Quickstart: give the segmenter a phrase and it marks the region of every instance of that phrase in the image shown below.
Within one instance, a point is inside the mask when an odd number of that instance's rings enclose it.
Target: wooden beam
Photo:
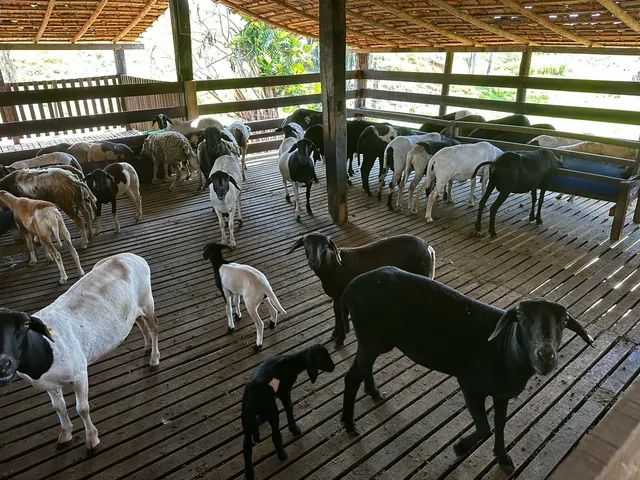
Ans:
[[[38,31],[34,40],[35,43],[39,42],[44,33],[50,18],[55,5],[55,0],[49,0],[42,23]]]
[[[127,35],[148,13],[152,7],[156,4],[158,0],[149,0],[145,6],[132,22],[119,34],[113,39],[114,44],[119,41]]]
[[[346,40],[346,0],[323,0],[319,5],[320,35],[320,65],[322,81],[322,92],[324,147],[329,212],[335,223],[339,225],[346,223],[348,219],[347,198],[347,164],[346,160],[347,148],[345,75]]]
[[[450,75],[452,72],[453,63],[454,59],[454,52],[448,52],[445,59],[444,72],[443,70],[444,75]],[[442,82],[441,94],[444,98],[449,95],[450,88],[450,84],[447,82]],[[447,106],[444,102],[440,104],[439,112],[439,116],[446,115]]]
[[[640,33],[640,22],[627,12],[615,2],[611,0],[597,0],[600,4],[610,12],[617,18],[624,23],[630,28],[636,32]]]
[[[504,4],[513,10],[523,15],[537,23],[554,32],[577,43],[579,43],[588,47],[595,46],[602,46],[599,43],[589,40],[558,25],[541,16],[536,14],[529,9],[524,8],[522,5],[512,0],[499,0]]]
[[[113,50],[118,49],[129,50],[144,49],[144,44],[136,42],[113,44],[115,43],[94,42],[96,43],[78,43],[74,44],[55,42],[40,42],[36,44],[32,43],[18,43],[10,42],[6,43],[0,42],[0,51],[7,50],[7,51],[38,50]]]
[[[433,46],[432,42],[425,41],[418,38],[410,34],[403,32],[379,22],[378,22],[370,17],[365,16],[352,9],[347,9],[348,15],[353,18],[360,20],[367,24],[374,26],[379,29],[387,32],[395,36],[399,36],[403,38],[411,40],[411,42],[416,44],[428,46]]]
[[[424,27],[432,31],[441,35],[446,36],[464,45],[475,46],[481,46],[482,44],[478,43],[471,39],[458,34],[428,21],[411,15],[405,12],[400,8],[393,8],[383,1],[377,0],[369,0],[370,3],[380,8],[409,22],[419,26]]]
[[[178,82],[183,82],[193,80],[191,33],[189,13],[189,4],[188,0],[170,0],[169,2],[173,39],[175,57],[176,71]]]
[[[82,37],[95,21],[102,11],[109,0],[101,0],[96,7],[94,11],[90,17],[77,34],[73,38],[70,43],[75,43]]]
[[[355,105],[356,108],[366,108],[366,98],[365,98],[359,94],[363,89],[367,88],[367,81],[364,77],[363,72],[368,69],[369,65],[369,53],[356,53],[356,68],[358,75],[356,81],[356,87],[357,95]]]
[[[449,46],[419,47],[379,47],[356,48],[349,50],[355,53],[384,53],[417,52],[423,53],[434,52],[519,52],[529,48],[535,53],[585,54],[588,55],[609,55],[632,56],[640,56],[640,46],[636,47],[619,47],[611,46],[595,47],[573,46],[543,46],[531,47],[524,45],[492,45],[481,47]]]
[[[522,52],[521,60],[519,68],[519,80],[523,81],[523,85],[519,86],[517,90],[516,97],[516,103],[521,104],[526,102],[527,90],[524,80],[529,77],[532,55],[532,51],[528,49]]]
[[[119,49],[113,50],[114,56],[115,65],[116,67],[116,71],[118,75],[127,75],[127,68],[126,61],[125,50]]]
[[[429,0],[429,3],[450,13],[478,27],[502,37],[507,38],[516,43],[534,46],[538,44],[522,36],[508,32],[494,25],[492,25],[476,18],[452,6],[447,2],[443,0]]]

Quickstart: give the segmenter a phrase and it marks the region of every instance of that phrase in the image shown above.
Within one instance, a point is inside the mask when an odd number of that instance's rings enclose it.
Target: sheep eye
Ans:
[[[563,316],[562,320],[562,324],[565,325],[567,324],[569,319],[568,315],[564,315],[566,316]]]

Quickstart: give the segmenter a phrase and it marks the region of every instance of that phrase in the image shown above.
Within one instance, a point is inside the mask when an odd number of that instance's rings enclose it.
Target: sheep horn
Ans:
[[[588,332],[584,328],[571,314],[567,313],[568,321],[566,327],[567,328],[572,331],[579,335],[587,344],[593,347],[594,340]]]
[[[304,237],[300,237],[293,245],[288,252],[289,253],[291,253],[298,248],[302,247],[304,244]]]

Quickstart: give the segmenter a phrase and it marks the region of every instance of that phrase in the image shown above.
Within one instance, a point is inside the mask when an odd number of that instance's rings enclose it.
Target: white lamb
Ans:
[[[421,141],[440,140],[441,136],[438,132],[433,132],[420,135],[410,135],[397,137],[390,141],[384,150],[383,159],[383,167],[379,177],[379,183],[378,200],[380,200],[385,177],[390,167],[393,171],[393,176],[389,186],[389,195],[393,195],[394,186],[399,184],[401,178],[405,172],[405,167],[407,164],[407,154],[416,143]],[[410,174],[410,171],[405,174]]]
[[[241,200],[242,176],[237,158],[230,155],[224,155],[217,158],[206,182],[204,187],[209,186],[210,198],[215,212],[218,218],[221,234],[223,244],[227,244],[227,237],[225,231],[225,225],[224,216],[228,215],[229,238],[228,242],[231,247],[236,245],[234,234],[234,220],[236,209],[238,214],[239,226],[242,227]]]
[[[71,441],[73,425],[69,418],[62,388],[71,382],[75,393],[77,412],[84,422],[86,447],[93,451],[99,444],[98,431],[91,421],[88,397],[89,385],[87,367],[110,353],[127,337],[134,323],[142,330],[146,349],[151,348],[150,363],[152,367],[159,365],[158,324],[154,309],[149,266],[143,258],[130,253],[123,253],[98,261],[94,268],[51,304],[31,316],[23,312],[0,309],[0,328],[5,339],[10,338],[12,343],[3,342],[0,346],[0,385],[9,383],[16,374],[38,389],[46,390],[62,425],[58,439],[60,445]]]
[[[262,348],[264,329],[264,323],[258,313],[258,306],[264,301],[270,313],[269,329],[274,329],[277,324],[277,318],[278,312],[286,314],[271,287],[265,275],[258,270],[250,266],[226,261],[222,256],[222,249],[230,247],[221,244],[211,243],[204,247],[203,255],[204,259],[209,259],[213,267],[217,286],[225,300],[228,323],[228,333],[234,332],[235,327],[234,316],[240,319],[240,300],[244,299],[245,305],[249,314],[254,321],[256,328],[256,344],[253,350],[257,352]]]
[[[425,183],[418,188],[414,205],[414,213],[417,213],[417,200],[427,187],[431,188],[435,179],[435,187],[430,192],[427,203],[425,218],[428,223],[433,221],[431,213],[437,195],[442,192],[447,184],[453,180],[462,181],[471,180],[469,199],[469,206],[475,206],[474,194],[476,178],[473,174],[477,166],[481,163],[495,160],[503,151],[488,142],[478,142],[478,143],[458,145],[444,148],[433,155],[428,164]],[[482,182],[482,193],[486,188],[489,176],[489,165],[481,168]],[[450,194],[449,201],[453,202]]]

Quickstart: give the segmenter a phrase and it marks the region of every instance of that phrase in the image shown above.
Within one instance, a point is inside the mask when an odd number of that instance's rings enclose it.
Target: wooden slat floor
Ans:
[[[120,202],[121,233],[112,233],[109,209],[104,209],[103,231],[80,256],[86,269],[107,255],[127,250],[144,256],[150,264],[160,329],[160,370],[149,370],[140,334],[136,329],[116,351],[90,368],[90,410],[101,437],[100,451],[88,458],[70,388],[65,395],[75,427],[73,444],[63,451],[56,450],[58,422],[46,395],[18,380],[0,391],[0,477],[19,479],[212,478],[222,480],[242,478],[240,401],[247,374],[263,359],[317,342],[328,345],[337,367],[333,374],[322,374],[313,386],[303,374],[293,392],[296,416],[305,435],[295,438],[288,432],[283,414],[280,422],[289,458],[283,463],[276,458],[266,424],[262,430],[263,441],[253,450],[257,478],[316,479],[452,479],[503,478],[493,459],[491,438],[464,458],[456,458],[451,445],[472,426],[455,379],[415,365],[396,350],[377,361],[375,377],[389,398],[378,406],[360,393],[355,417],[362,434],[356,438],[346,435],[339,424],[344,376],[357,349],[353,334],[348,335],[345,348],[335,352],[329,339],[333,321],[331,305],[301,252],[286,253],[294,241],[303,232],[319,230],[331,235],[339,245],[357,245],[388,234],[413,233],[430,241],[438,254],[437,279],[472,296],[505,308],[524,297],[543,296],[568,306],[597,340],[591,349],[572,334],[566,333],[554,375],[533,378],[520,396],[510,402],[506,439],[519,479],[544,479],[592,426],[597,423],[639,372],[640,232],[636,225],[626,225],[624,238],[613,247],[608,241],[610,222],[607,203],[577,198],[574,205],[547,195],[542,227],[527,223],[529,199],[526,195],[510,197],[499,212],[497,240],[473,236],[474,209],[466,207],[467,186],[454,186],[455,205],[435,204],[436,221],[431,224],[406,212],[389,213],[384,204],[364,195],[358,179],[349,191],[349,225],[335,227],[326,211],[324,174],[312,194],[315,217],[302,214],[302,223],[294,222],[292,206],[284,202],[274,154],[251,157],[243,198],[245,226],[237,232],[238,248],[227,257],[252,265],[265,272],[287,312],[274,330],[265,332],[264,350],[255,355],[251,349],[256,331],[246,312],[233,335],[228,335],[222,301],[214,286],[212,270],[200,255],[204,243],[219,239],[219,230],[205,193],[197,193],[194,180],[169,195],[166,185],[143,188],[144,219],[136,225],[128,199]],[[26,256],[21,254],[5,259],[0,269],[0,305],[35,312],[68,288],[56,284],[58,275],[54,265],[25,266]],[[75,280],[68,253],[63,253],[71,281]]]

